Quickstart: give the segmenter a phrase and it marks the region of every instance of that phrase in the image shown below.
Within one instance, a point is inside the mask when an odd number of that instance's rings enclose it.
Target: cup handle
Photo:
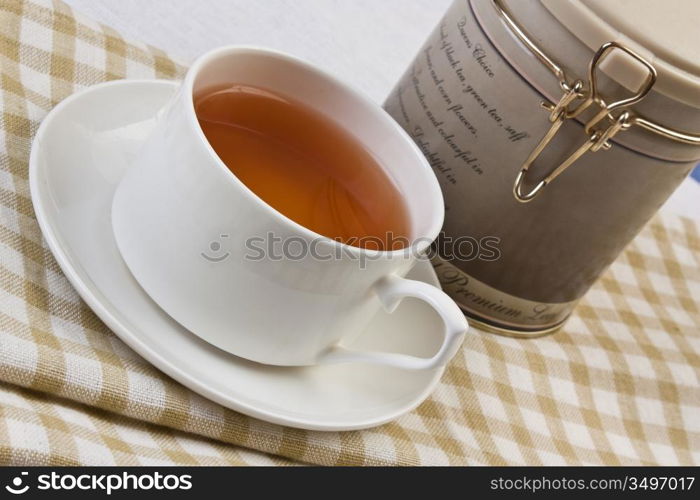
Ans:
[[[420,299],[428,303],[440,316],[444,323],[443,343],[437,353],[429,359],[405,354],[381,352],[368,352],[349,349],[338,345],[332,347],[319,357],[318,362],[322,364],[353,362],[363,362],[386,365],[411,370],[426,370],[445,365],[456,353],[468,328],[468,323],[463,313],[451,298],[438,288],[423,282],[399,277],[394,275],[390,275],[382,278],[373,285],[373,290],[377,295],[386,311],[392,313],[404,297],[412,297]]]

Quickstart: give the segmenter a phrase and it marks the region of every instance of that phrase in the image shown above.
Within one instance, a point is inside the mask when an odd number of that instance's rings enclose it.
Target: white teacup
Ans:
[[[380,107],[337,80],[305,62],[277,52],[248,47],[228,47],[212,51],[194,62],[174,100],[162,113],[155,131],[116,191],[112,209],[114,233],[121,254],[137,281],[158,305],[188,330],[223,350],[260,363],[289,366],[364,361],[412,369],[428,369],[443,365],[455,354],[468,327],[462,312],[444,292],[425,283],[402,278],[437,236],[444,218],[443,198],[434,173],[413,141]],[[405,198],[410,215],[413,245],[403,250],[383,252],[345,245],[310,231],[269,206],[232,174],[209,144],[196,119],[192,96],[200,89],[227,83],[249,84],[289,95],[340,123],[376,156]],[[403,297],[415,297],[429,303],[445,322],[443,342],[432,358],[422,358],[405,354],[357,351],[342,347],[363,330],[381,306],[392,311]],[[280,241],[294,240],[299,248],[314,246],[314,252],[295,252],[295,258],[253,258],[250,241],[267,241],[271,234]]]

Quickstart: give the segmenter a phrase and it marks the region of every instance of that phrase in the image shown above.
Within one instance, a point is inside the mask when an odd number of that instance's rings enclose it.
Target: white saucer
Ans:
[[[38,130],[31,154],[29,176],[32,199],[39,223],[50,248],[66,276],[94,312],[127,344],[147,360],[171,377],[196,392],[222,405],[248,415],[279,424],[313,430],[348,430],[372,427],[389,421],[413,409],[425,399],[438,382],[444,369],[420,372],[359,364],[301,368],[272,367],[249,362],[213,347],[176,323],[151,300],[135,281],[118,253],[110,222],[110,207],[114,190],[138,148],[151,131],[158,113],[176,91],[177,84],[165,81],[117,81],[95,86],[74,95],[59,104],[45,119]],[[393,315],[380,312],[355,344],[371,350],[394,350],[427,357],[434,353],[442,337],[442,323],[434,312],[422,302],[407,298]],[[418,262],[410,277],[439,285],[429,262]]]

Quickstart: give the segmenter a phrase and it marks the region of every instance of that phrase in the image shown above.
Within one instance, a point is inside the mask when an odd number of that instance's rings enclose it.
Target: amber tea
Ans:
[[[195,109],[201,128],[213,148],[232,173],[265,202],[289,218],[315,232],[351,245],[379,250],[396,250],[406,246],[410,235],[410,219],[402,195],[376,158],[355,137],[321,113],[298,101],[267,89],[245,85],[232,84],[222,88],[208,89],[195,96]]]

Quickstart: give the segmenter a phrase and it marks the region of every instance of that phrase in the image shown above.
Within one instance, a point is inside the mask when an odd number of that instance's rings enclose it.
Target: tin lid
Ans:
[[[594,51],[608,41],[618,42],[634,50],[654,65],[659,75],[653,89],[671,98],[700,109],[700,0],[566,0],[539,0],[549,12],[581,41]],[[620,52],[606,60],[600,69],[622,85],[631,90],[638,88],[648,73],[639,63]]]

